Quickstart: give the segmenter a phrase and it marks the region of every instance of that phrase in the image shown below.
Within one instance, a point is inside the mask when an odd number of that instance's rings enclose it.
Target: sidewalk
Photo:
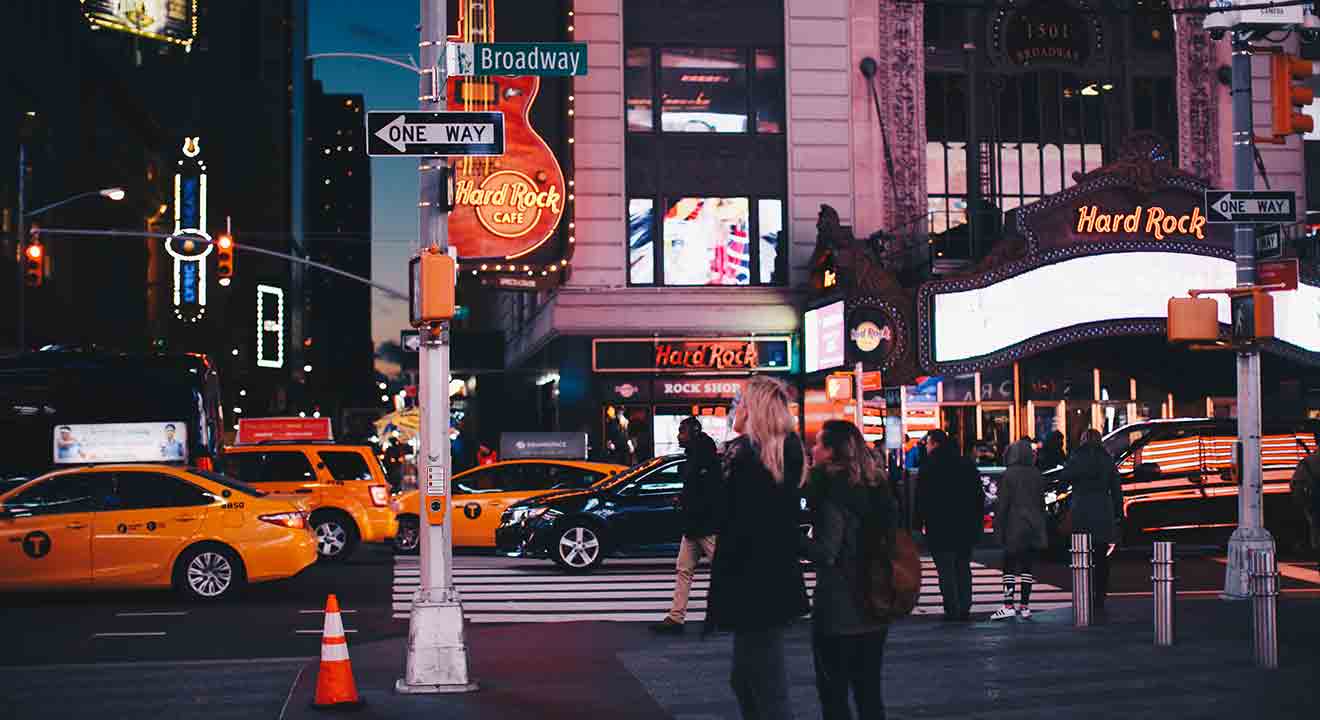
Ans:
[[[1150,600],[1111,600],[1108,622],[1082,631],[1071,627],[1071,611],[1039,612],[1030,622],[950,624],[922,618],[895,624],[886,649],[885,690],[889,718],[1025,718],[1051,716],[1071,718],[1290,718],[1315,716],[1320,691],[1320,600],[1283,598],[1279,602],[1280,670],[1257,670],[1251,663],[1250,603],[1186,599],[1178,604],[1178,644],[1171,649],[1153,646]],[[368,705],[355,718],[675,718],[686,720],[739,717],[728,683],[730,640],[727,636],[654,638],[639,624],[567,623],[552,625],[468,626],[474,672],[483,689],[466,695],[397,696],[391,688],[402,671],[404,638],[350,647],[358,685]],[[788,641],[790,691],[798,718],[819,718],[806,623],[793,628]],[[309,709],[315,681],[315,664],[303,673],[293,688],[285,718],[320,718],[326,714]]]

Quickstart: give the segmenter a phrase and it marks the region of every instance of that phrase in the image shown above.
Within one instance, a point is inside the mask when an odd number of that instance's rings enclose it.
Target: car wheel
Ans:
[[[419,553],[420,537],[420,528],[419,519],[415,516],[403,516],[398,519],[398,529],[393,541],[394,550],[396,554],[413,555]]]
[[[564,569],[575,572],[587,572],[599,567],[604,558],[604,542],[597,528],[582,524],[572,524],[557,534],[553,557],[554,561]]]
[[[244,584],[244,572],[238,557],[231,549],[217,545],[203,545],[187,549],[178,560],[175,571],[175,584],[178,590],[190,599],[204,601],[214,601],[233,596]]]
[[[351,519],[339,513],[326,513],[312,518],[313,527],[317,542],[318,556],[323,560],[337,562],[346,560],[356,549],[359,542],[359,533],[356,526]]]

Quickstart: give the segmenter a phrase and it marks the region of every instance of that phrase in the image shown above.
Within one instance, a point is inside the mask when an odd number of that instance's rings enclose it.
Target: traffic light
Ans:
[[[44,264],[45,258],[44,247],[38,242],[33,241],[24,250],[24,277],[27,287],[40,287],[44,279]]]
[[[1314,131],[1314,120],[1303,113],[1300,109],[1311,104],[1316,96],[1310,87],[1294,84],[1308,79],[1313,73],[1312,62],[1286,53],[1279,53],[1271,56],[1272,132],[1276,138],[1284,138],[1293,134],[1305,134]]]
[[[233,238],[227,234],[220,234],[216,241],[216,260],[217,264],[216,275],[221,286],[229,286],[234,272],[233,257]]]

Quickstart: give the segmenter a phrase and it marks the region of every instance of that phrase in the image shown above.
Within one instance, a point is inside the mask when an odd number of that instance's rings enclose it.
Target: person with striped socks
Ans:
[[[1029,605],[1034,576],[1032,572],[1035,556],[1047,546],[1047,540],[1043,500],[1044,480],[1035,463],[1034,451],[1030,440],[1023,438],[1011,445],[1006,452],[1005,462],[1007,469],[999,481],[994,518],[996,539],[1004,549],[1003,572],[1003,607],[991,615],[991,620],[1000,620],[1014,617],[1029,618],[1031,613]],[[1018,585],[1022,588],[1020,605],[1014,603]]]

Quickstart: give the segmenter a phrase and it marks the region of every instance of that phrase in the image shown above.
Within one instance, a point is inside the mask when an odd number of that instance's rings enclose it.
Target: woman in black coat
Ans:
[[[729,443],[725,453],[725,519],[712,565],[707,623],[711,629],[732,631],[734,635],[731,681],[744,719],[788,720],[793,717],[787,689],[783,643],[785,627],[809,611],[798,555],[799,488],[805,471],[803,446],[794,432],[787,386],[775,379],[757,375],[747,382],[734,412],[734,430],[742,435]]]
[[[882,472],[878,470],[859,430],[851,423],[832,419],[824,424],[812,453],[815,463],[805,492],[813,515],[813,537],[801,539],[806,555],[815,564],[816,584],[812,611],[813,649],[817,688],[824,720],[851,720],[850,693],[856,704],[858,717],[864,720],[883,720],[882,672],[884,647],[889,629],[887,619],[873,617],[861,606],[856,571],[861,558],[863,523],[872,523],[879,532],[893,528],[894,500]]]
[[[1063,472],[1064,480],[1073,488],[1070,512],[1073,533],[1087,533],[1091,535],[1094,563],[1093,606],[1096,611],[1103,611],[1108,587],[1109,571],[1108,545],[1119,543],[1124,508],[1122,486],[1114,461],[1101,442],[1102,436],[1098,430],[1088,429],[1081,434],[1079,445],[1070,458]]]

